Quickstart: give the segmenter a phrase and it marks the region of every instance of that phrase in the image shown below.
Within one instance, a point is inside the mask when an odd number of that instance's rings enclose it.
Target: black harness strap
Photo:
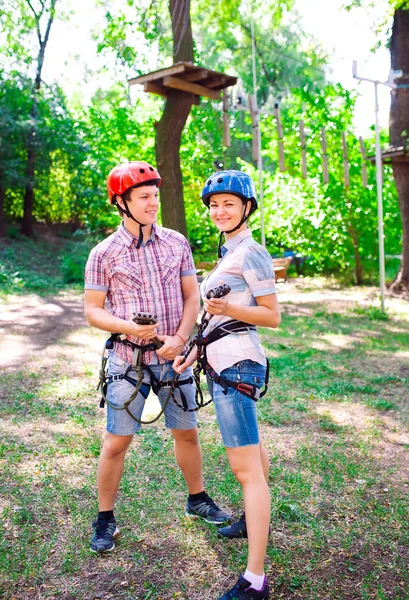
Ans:
[[[101,389],[101,396],[100,407],[103,408],[105,403],[115,410],[125,410],[131,417],[135,421],[142,424],[150,424],[158,420],[164,412],[171,398],[181,408],[186,412],[189,412],[198,409],[189,409],[186,396],[180,388],[184,385],[193,383],[194,379],[190,377],[179,381],[175,374],[172,380],[161,382],[155,375],[148,365],[143,364],[142,359],[142,355],[145,351],[158,349],[158,345],[154,343],[143,345],[136,344],[126,339],[122,339],[121,334],[113,333],[105,343],[102,358],[102,364],[99,376],[99,384],[97,389]],[[139,419],[131,412],[129,407],[140,392],[145,399],[149,396],[150,386],[157,396],[161,388],[169,387],[169,393],[163,404],[159,413],[152,420],[146,421]],[[134,353],[133,357],[132,364],[127,367],[125,373],[114,375],[106,375],[106,364],[108,359],[105,355],[106,350],[112,350],[115,343],[120,343],[132,349]],[[110,403],[107,397],[107,389],[109,384],[120,380],[125,380],[136,388],[124,405],[119,407]],[[174,388],[179,388],[182,405],[177,402],[174,393]],[[148,371],[150,378],[150,384],[143,383],[144,375],[143,369]],[[134,368],[137,374],[137,379],[132,378],[128,373]]]
[[[235,320],[231,320],[224,323],[214,329],[206,336],[198,336],[195,338],[197,346],[206,346],[211,343],[225,337],[231,333],[239,333],[251,330],[256,330],[256,326],[248,324],[242,321]]]
[[[266,375],[263,392],[255,385],[229,380],[216,373],[208,362],[206,352],[206,345],[223,338],[232,333],[239,333],[251,330],[256,330],[256,326],[237,320],[231,320],[218,326],[214,329],[206,336],[197,336],[195,340],[198,350],[199,375],[202,370],[216,383],[220,385],[224,388],[224,393],[227,394],[228,388],[233,388],[237,390],[241,393],[255,401],[262,397],[266,394],[268,388],[269,374],[269,362],[266,358]]]
[[[266,359],[266,370],[265,387],[263,391],[261,389],[254,385],[242,382],[236,382],[225,378],[216,373],[212,367],[207,363],[204,368],[207,375],[216,383],[220,385],[224,388],[224,394],[227,394],[228,387],[234,388],[244,395],[256,401],[257,401],[266,394],[268,388],[269,376],[269,361]]]

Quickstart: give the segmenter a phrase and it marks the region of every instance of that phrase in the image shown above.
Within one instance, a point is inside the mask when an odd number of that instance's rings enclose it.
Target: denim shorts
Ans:
[[[225,395],[224,388],[207,377],[207,381],[210,393],[214,402],[217,418],[224,445],[231,448],[257,444],[259,443],[259,436],[256,409],[256,401],[242,394],[233,388],[229,386]],[[224,378],[232,381],[253,384],[261,389],[264,384],[267,367],[251,360],[243,360],[224,370],[219,374]]]
[[[141,428],[141,424],[134,420],[126,411],[113,408],[107,404],[107,432],[119,436],[132,435]],[[188,430],[196,428],[196,412],[184,412],[171,398],[164,412],[166,427],[171,429]],[[122,407],[129,399],[135,388],[132,384],[125,380],[119,380],[108,384],[107,395],[108,401],[115,406]],[[159,381],[171,381],[174,374],[171,361],[161,364],[148,365],[151,370]],[[113,353],[109,357],[108,375],[118,375],[124,373],[130,365]],[[140,392],[127,409],[140,420],[145,404],[145,398]],[[195,386],[193,382],[181,386],[189,408],[195,408]],[[162,406],[169,393],[169,387],[164,387],[159,390],[159,400]],[[143,383],[145,392],[148,392],[151,378],[148,371],[144,369],[144,376]],[[192,377],[192,371],[189,367],[180,377],[180,381]],[[179,404],[182,404],[179,388],[175,388],[175,397]],[[131,369],[128,374],[133,379],[137,379],[135,370]]]

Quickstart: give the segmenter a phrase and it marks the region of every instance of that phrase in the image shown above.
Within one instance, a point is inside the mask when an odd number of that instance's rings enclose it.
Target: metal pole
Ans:
[[[396,87],[394,79],[401,76],[402,71],[390,71],[388,80],[384,82],[359,76],[357,72],[357,62],[353,60],[352,73],[354,78],[358,80],[370,82],[374,84],[375,100],[375,124],[376,146],[375,159],[376,157],[376,175],[377,191],[378,209],[379,265],[381,300],[382,311],[385,311],[385,270],[383,212],[382,186],[383,184],[383,170],[381,150],[380,139],[378,115],[379,110],[378,91],[378,85],[385,85],[392,88]]]
[[[254,20],[252,17],[251,24],[252,50],[253,87],[253,91],[255,106],[255,112],[257,120],[258,138],[258,153],[257,166],[259,173],[259,197],[260,215],[261,237],[261,242],[264,248],[266,246],[265,236],[264,213],[263,188],[263,170],[261,150],[261,141],[260,118],[260,113],[258,109],[257,96],[257,87],[256,64],[255,39],[254,34]]]
[[[378,93],[378,82],[374,81],[375,99],[375,124],[376,146],[376,151],[375,155],[376,161],[376,178],[377,188],[378,210],[379,264],[381,297],[381,306],[383,312],[385,309],[385,269],[384,246],[383,215],[383,199],[382,195],[383,177],[383,172],[381,151],[380,138],[378,115],[379,110]]]

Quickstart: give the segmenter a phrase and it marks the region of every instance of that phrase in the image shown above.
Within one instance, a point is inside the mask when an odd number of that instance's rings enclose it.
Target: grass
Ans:
[[[409,600],[408,452],[409,344],[409,317],[393,308],[382,319],[374,309],[352,304],[335,309],[323,298],[314,305],[308,299],[308,292],[298,292],[293,303],[285,302],[282,326],[276,332],[262,331],[263,342],[270,358],[271,374],[269,393],[259,404],[260,429],[271,460],[270,483],[272,532],[265,565],[277,600]],[[0,439],[0,598],[20,600],[48,599],[69,600],[112,599],[127,600],[213,600],[232,582],[246,565],[247,545],[245,539],[229,543],[218,538],[214,526],[185,518],[186,493],[182,477],[174,462],[172,438],[161,421],[136,435],[128,456],[115,511],[122,531],[114,554],[96,557],[87,550],[96,507],[95,479],[97,459],[104,427],[104,411],[98,408],[96,382],[101,336],[87,327],[60,337],[58,343],[2,373]],[[207,490],[218,502],[238,516],[242,508],[242,494],[228,467],[211,405],[200,413],[200,430]]]
[[[6,238],[2,241],[0,249],[0,293],[3,297],[8,294],[20,294],[35,293],[43,296],[57,293],[62,290],[73,286],[82,287],[85,264],[90,250],[97,243],[93,236],[79,236],[75,237],[42,235],[35,238],[27,238],[16,233],[14,239]]]

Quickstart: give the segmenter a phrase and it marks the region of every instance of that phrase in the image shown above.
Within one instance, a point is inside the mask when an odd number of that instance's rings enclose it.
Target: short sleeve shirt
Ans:
[[[201,292],[203,299],[209,291],[223,282],[230,286],[229,300],[233,303],[245,306],[257,306],[256,298],[265,295],[276,293],[272,259],[268,252],[252,238],[250,229],[246,229],[226,241],[222,249],[222,258],[216,267],[201,284]],[[229,335],[208,345],[206,349],[208,362],[218,373],[240,361],[249,359],[264,365],[266,361],[265,354],[256,331],[252,330],[242,333]],[[229,320],[229,316],[213,316],[205,333],[209,333],[216,327]]]
[[[159,322],[158,335],[175,335],[182,319],[184,304],[181,285],[181,277],[196,274],[190,247],[185,237],[176,231],[153,225],[151,238],[137,250],[137,240],[122,224],[117,231],[95,247],[90,254],[85,269],[85,289],[107,291],[107,309],[114,315],[125,320],[130,320],[136,312],[155,314]],[[132,350],[124,345],[116,343],[114,350],[119,357],[130,363],[132,359]],[[149,364],[166,361],[158,358],[155,352],[149,351],[143,354],[144,363]],[[150,342],[129,335],[129,340],[142,346]]]

